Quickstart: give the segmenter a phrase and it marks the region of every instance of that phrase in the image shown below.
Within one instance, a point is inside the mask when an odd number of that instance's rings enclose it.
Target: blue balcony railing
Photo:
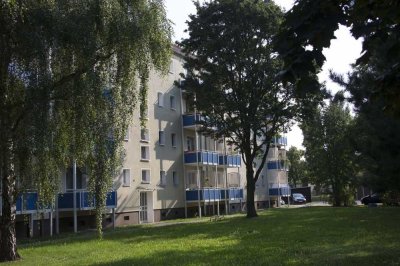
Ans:
[[[226,196],[228,200],[238,200],[243,199],[243,188],[231,188],[227,189],[223,188],[203,188],[199,190],[195,189],[189,190],[186,191],[186,200],[189,201],[196,201],[200,199],[200,201],[214,201],[225,200]]]
[[[281,146],[287,146],[287,137],[273,137],[271,143],[271,144]]]
[[[229,167],[241,167],[241,156],[239,155],[219,155],[219,165],[223,165]]]
[[[218,154],[217,152],[205,151],[194,151],[192,152],[185,152],[184,156],[184,160],[186,164],[195,164],[200,163],[198,164],[213,165],[218,165]]]
[[[286,186],[285,187],[273,188],[269,188],[269,195],[272,196],[286,196],[286,197],[291,195],[291,191],[290,187]]]
[[[95,205],[95,200],[92,196],[91,198],[89,191],[77,191],[75,197],[76,195],[76,204],[77,208],[82,210],[93,209]],[[60,194],[59,193],[58,200],[58,208],[62,210],[63,209],[73,209],[73,192],[68,192]],[[113,192],[108,192],[106,197],[106,207],[109,208],[114,208],[117,206],[117,202],[116,191],[111,191]]]
[[[25,213],[33,213],[40,209],[49,209],[49,207],[42,207],[38,206],[38,196],[37,192],[27,192],[20,194],[17,198],[16,207],[16,211],[18,214]],[[76,191],[76,203],[77,209],[84,210],[89,209],[93,209],[95,204],[94,199],[91,198],[88,191]],[[59,210],[73,210],[73,192],[67,192],[65,193],[60,193],[57,198]],[[115,208],[117,205],[117,191],[107,192],[106,205],[107,208]]]
[[[188,127],[193,126],[200,123],[202,121],[204,121],[204,116],[200,115],[201,114],[196,114],[196,116],[193,114],[186,114],[188,115],[183,115],[183,125],[184,127]]]
[[[288,166],[286,162],[287,161],[281,160],[277,160],[275,161],[271,161],[267,162],[267,169],[270,170],[277,170],[286,171],[288,170]]]

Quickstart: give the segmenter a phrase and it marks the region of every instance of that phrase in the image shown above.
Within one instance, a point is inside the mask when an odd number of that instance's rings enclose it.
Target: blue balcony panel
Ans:
[[[200,191],[196,189],[192,190],[187,190],[186,193],[186,200],[189,201],[195,201],[199,200],[199,195],[200,197],[200,201],[220,201],[225,200],[225,198],[229,199],[230,200],[238,200],[243,199],[243,188],[231,188],[227,189],[219,188],[202,188],[204,189],[200,189]]]
[[[286,196],[286,197],[291,195],[291,191],[290,187],[280,187],[279,189],[277,188],[269,188],[269,192],[268,190],[270,196]]]
[[[280,161],[279,160],[275,161],[271,161],[267,162],[267,169],[270,170],[280,170],[284,171],[289,169],[288,168],[285,162],[284,161]]]
[[[239,155],[220,155],[219,158],[219,165],[222,165],[228,167],[241,167],[241,156]]]
[[[287,146],[287,137],[274,137],[271,142],[272,144],[282,146]]]
[[[186,127],[191,127],[197,125],[195,124],[199,124],[199,122],[204,121],[204,117],[199,114],[196,114],[196,116],[193,114],[186,114],[188,115],[183,115],[183,126]]]
[[[184,160],[186,164],[195,164],[199,161],[199,164],[211,165],[218,165],[218,155],[216,152],[204,151],[199,151],[197,152],[186,152],[184,155]]]

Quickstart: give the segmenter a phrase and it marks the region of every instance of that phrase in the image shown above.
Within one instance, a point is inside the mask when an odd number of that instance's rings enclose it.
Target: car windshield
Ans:
[[[303,198],[304,196],[302,194],[298,193],[293,193],[293,197],[298,197]]]

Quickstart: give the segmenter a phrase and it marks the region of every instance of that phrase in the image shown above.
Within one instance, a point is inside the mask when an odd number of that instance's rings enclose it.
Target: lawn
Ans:
[[[242,215],[229,216],[219,221],[201,220],[189,219],[192,223],[167,224],[163,226],[153,225],[125,227],[107,231],[102,241],[97,240],[94,232],[86,232],[75,235],[63,235],[51,240],[35,240],[19,244],[19,251],[23,259],[11,265],[159,265],[327,265],[400,265],[400,208],[378,208],[356,207],[351,208],[311,207],[292,209],[276,209],[260,212],[259,218],[247,219]]]

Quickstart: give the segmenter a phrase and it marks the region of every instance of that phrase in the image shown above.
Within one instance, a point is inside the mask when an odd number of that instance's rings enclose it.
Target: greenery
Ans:
[[[296,103],[292,99],[293,90],[291,86],[284,87],[276,77],[283,67],[278,59],[272,45],[272,40],[278,29],[283,17],[282,11],[271,1],[254,1],[218,0],[196,5],[197,9],[197,15],[191,15],[188,24],[189,37],[180,43],[186,56],[186,63],[187,75],[182,75],[184,79],[180,86],[194,95],[197,110],[203,113],[207,118],[203,124],[207,127],[214,130],[208,133],[217,138],[226,137],[229,143],[240,150],[246,170],[247,197],[246,201],[248,218],[257,216],[254,204],[254,197],[255,185],[264,166],[272,138],[287,125],[296,113]],[[256,159],[258,169],[253,169]]]
[[[285,21],[282,26],[280,35],[276,40],[276,46],[285,63],[285,69],[282,73],[283,79],[296,85],[300,94],[318,94],[321,87],[316,79],[315,74],[320,71],[325,59],[322,50],[330,46],[330,41],[335,38],[334,33],[341,24],[349,27],[353,36],[358,39],[362,37],[363,45],[363,53],[356,63],[357,67],[369,67],[377,57],[385,64],[385,70],[370,80],[369,86],[374,88],[373,96],[378,96],[384,107],[386,113],[400,118],[400,83],[399,78],[400,44],[399,40],[400,28],[400,3],[396,1],[388,1],[372,0],[368,1],[358,0],[319,1],[309,0],[297,0],[295,5],[285,16]]]
[[[287,158],[289,162],[289,166],[288,179],[290,185],[294,187],[295,187],[299,184],[303,185],[304,184],[308,185],[309,181],[310,181],[308,176],[309,176],[307,169],[307,164],[305,160],[304,159],[304,154],[305,154],[304,150],[298,149],[296,147],[292,146],[287,152]]]
[[[250,265],[398,265],[400,261],[398,255],[400,251],[399,226],[400,208],[378,208],[356,207],[348,208],[310,207],[291,209],[282,208],[260,212],[258,219],[246,219],[241,215],[229,216],[218,222],[210,222],[209,218],[183,220],[191,223],[186,223],[157,225],[133,226],[109,231],[105,231],[103,240],[98,240],[94,232],[87,232],[76,235],[61,236],[53,239],[33,240],[20,244],[20,252],[24,258],[9,265],[42,265],[46,264],[71,265]]]
[[[348,108],[345,108],[343,102],[337,102],[334,100],[326,107],[322,109],[317,109],[313,117],[311,117],[301,125],[304,136],[303,144],[306,149],[305,155],[310,176],[312,183],[323,188],[332,195],[334,206],[348,206],[354,201],[353,196],[355,192],[357,167],[355,160],[355,152],[350,140],[353,121]]]
[[[49,204],[54,203],[54,196],[59,189],[60,170],[71,165],[75,159],[79,167],[86,167],[89,178],[89,186],[96,200],[97,222],[100,234],[102,212],[105,201],[105,194],[111,187],[112,179],[119,167],[123,156],[122,142],[138,98],[145,104],[147,81],[150,69],[167,71],[171,52],[171,23],[167,20],[162,0],[151,0],[91,1],[1,1],[0,9],[0,160],[2,191],[2,215],[0,223],[0,261],[17,259],[15,232],[15,207],[17,195],[27,189],[38,190],[40,203]]]

